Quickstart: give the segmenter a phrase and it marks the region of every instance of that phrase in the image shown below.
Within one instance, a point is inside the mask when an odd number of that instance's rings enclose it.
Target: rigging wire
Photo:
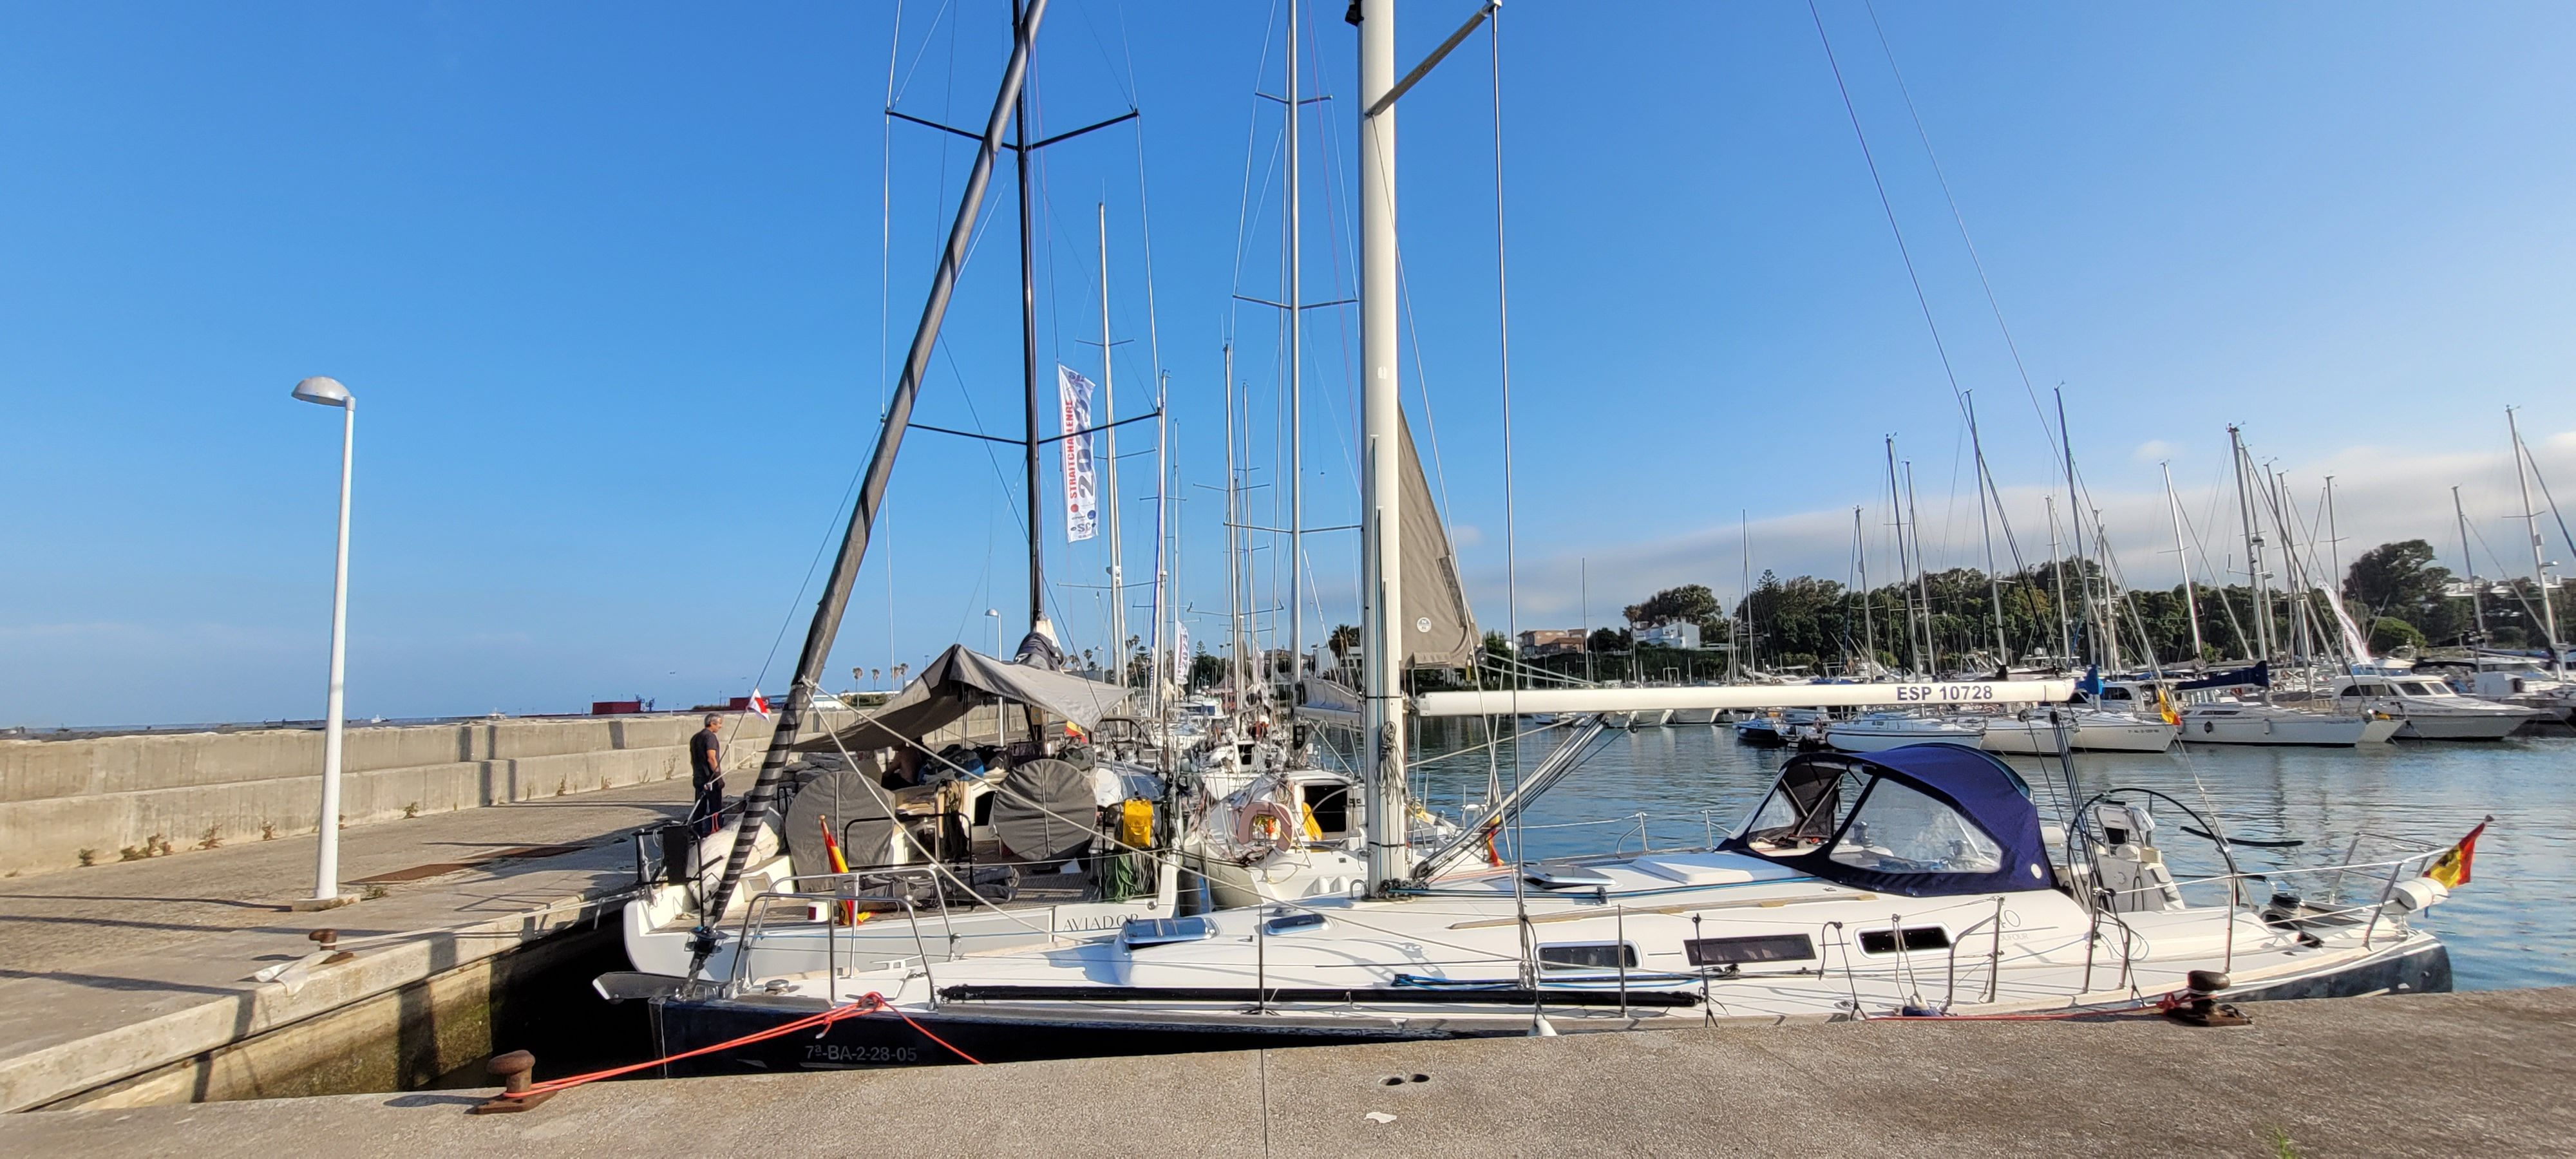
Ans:
[[[1863,0],[1874,32],[1949,209],[2015,367],[2030,400],[2053,458],[2063,457],[2046,413],[2039,401],[2016,342],[2010,332],[1991,282],[1916,106],[1895,59],[1872,0]]]
[[[1505,195],[1503,160],[1504,117],[1501,86],[1500,32],[1501,13],[1498,7],[1489,13],[1489,25],[1497,290],[1496,306],[1505,542],[1507,655],[1517,639],[1516,518],[1511,399]],[[1533,1017],[1539,1018],[1537,949],[1527,907],[1525,876],[1515,865],[1513,872],[1515,909],[1522,941],[1521,983],[1533,990]],[[1515,790],[1523,784],[1518,697],[1523,681],[1517,673],[1509,673]],[[1524,808],[1513,809],[1515,863],[1525,854]],[[1478,660],[1484,651],[1481,640],[1476,642]],[[1426,390],[1426,425],[1430,412]]]
[[[881,204],[878,381],[878,413],[881,424],[887,412],[889,385],[887,375],[890,353],[891,184],[893,116],[881,114]],[[898,671],[896,636],[897,613],[896,575],[890,521],[885,512],[879,514],[874,533],[879,541],[879,557],[885,561],[887,634],[885,642],[888,673]],[[888,47],[888,63],[884,109],[890,113],[897,99],[896,78],[902,30],[903,1],[897,0]],[[943,0],[942,13],[948,4]]]

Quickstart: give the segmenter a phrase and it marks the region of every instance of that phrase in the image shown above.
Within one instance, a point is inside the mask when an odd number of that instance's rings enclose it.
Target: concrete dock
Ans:
[[[2199,1030],[2147,1016],[2107,1022],[1888,1022],[1677,1031],[942,1068],[591,1084],[520,1115],[467,1116],[480,1093],[442,1092],[35,1113],[9,1121],[12,1148],[31,1155],[183,1150],[195,1157],[415,1153],[760,1156],[874,1150],[893,1142],[907,1155],[1452,1155],[1781,1153],[1807,1155],[2567,1155],[2576,1144],[2576,989],[2254,1004],[2251,1027]]]
[[[292,913],[288,903],[311,892],[315,837],[288,838],[0,881],[0,1111],[83,1102],[109,1105],[392,1087],[472,1063],[490,1050],[483,1000],[523,963],[513,950],[612,914],[632,880],[631,829],[686,813],[689,788],[684,778],[348,828],[340,834],[343,882],[367,900],[319,913]],[[312,930],[335,928],[353,959],[314,972],[301,986],[255,982],[254,972],[313,952]]]

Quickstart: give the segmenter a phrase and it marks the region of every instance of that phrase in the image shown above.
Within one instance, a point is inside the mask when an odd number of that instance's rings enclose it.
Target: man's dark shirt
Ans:
[[[718,749],[717,734],[711,729],[703,729],[693,735],[690,744],[693,788],[703,791],[711,785],[720,782],[719,772],[715,767]]]

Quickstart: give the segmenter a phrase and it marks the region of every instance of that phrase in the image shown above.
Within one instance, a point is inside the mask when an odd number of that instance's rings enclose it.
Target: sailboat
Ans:
[[[748,979],[936,959],[992,948],[1044,945],[1068,931],[1113,928],[1134,917],[1168,917],[1191,907],[1174,860],[1147,861],[1138,873],[1135,851],[1180,847],[1195,830],[1235,839],[1266,832],[1280,838],[1233,860],[1253,872],[1242,891],[1245,901],[1347,893],[1360,878],[1355,816],[1335,807],[1349,792],[1289,800],[1307,831],[1291,836],[1272,802],[1190,795],[1168,769],[1115,760],[1067,740],[1097,732],[1129,702],[1129,688],[1059,671],[1061,653],[1045,616],[1038,429],[1026,152],[1044,143],[1020,145],[1022,331],[1028,407],[1027,464],[1031,627],[1014,662],[953,646],[879,711],[849,728],[808,738],[803,727],[887,485],[1006,130],[1028,141],[1022,85],[1046,1],[1030,0],[1014,21],[1014,45],[906,360],[761,769],[730,830],[707,835],[666,827],[651,850],[639,833],[639,896],[624,908],[625,946],[633,969],[598,979],[603,997],[660,999],[735,988]],[[960,722],[980,711],[996,721],[993,746],[965,744]],[[918,929],[871,917],[928,911],[940,924],[940,936],[926,942]],[[1168,726],[1153,741],[1167,750]]]
[[[2442,855],[2435,847],[2407,848],[2260,908],[2239,902],[2245,874],[2214,879],[2227,901],[2191,904],[2164,864],[2145,796],[2100,793],[2065,814],[2066,841],[2048,839],[2031,784],[1995,758],[1968,747],[1932,743],[1870,756],[1798,756],[1743,827],[1712,849],[1494,866],[1475,857],[1522,806],[1573,769],[1601,732],[1601,712],[1703,708],[2049,702],[2072,694],[2067,680],[1746,687],[1497,689],[1402,696],[1395,680],[1423,621],[1406,622],[1416,528],[1401,522],[1402,428],[1397,399],[1393,234],[1394,1],[1361,0],[1360,22],[1363,280],[1363,879],[1352,892],[1200,914],[1130,918],[1113,930],[1055,932],[1042,947],[908,958],[867,969],[827,959],[819,968],[764,978],[756,971],[652,999],[661,1042],[697,1066],[835,1067],[1706,1024],[1710,1021],[2137,1009],[2162,993],[2206,1015],[2218,999],[2448,988],[2448,953],[2409,917],[2444,896],[2440,882],[2404,875]],[[1575,714],[1583,723],[1474,826],[1441,848],[1417,852],[1401,819],[1412,815],[1402,774],[1408,718],[1542,714]],[[939,919],[906,910],[900,924],[925,946],[941,937]],[[2365,897],[2336,900],[2332,881],[2387,880]],[[1492,11],[1486,8],[1411,76],[1418,79]],[[862,927],[825,925],[827,954]],[[809,900],[827,908],[846,895],[819,891]],[[1034,19],[1021,27],[1014,75]]]

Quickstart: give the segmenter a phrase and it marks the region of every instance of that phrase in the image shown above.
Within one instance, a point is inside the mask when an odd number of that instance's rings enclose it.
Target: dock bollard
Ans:
[[[2194,1026],[2234,1026],[2250,1024],[2251,1019],[2234,1005],[2216,1002],[2215,995],[2232,984],[2226,973],[2194,969],[2188,973],[2182,1003],[2166,1010],[2167,1017]]]
[[[533,1054],[523,1049],[497,1055],[486,1063],[488,1073],[502,1080],[505,1093],[469,1109],[468,1114],[513,1113],[528,1110],[552,1097],[555,1092],[528,1094],[532,1087]]]
[[[320,965],[334,965],[354,959],[354,953],[339,950],[337,945],[338,935],[335,929],[324,928],[315,930],[308,934],[309,940],[315,942],[320,950],[329,954]]]

